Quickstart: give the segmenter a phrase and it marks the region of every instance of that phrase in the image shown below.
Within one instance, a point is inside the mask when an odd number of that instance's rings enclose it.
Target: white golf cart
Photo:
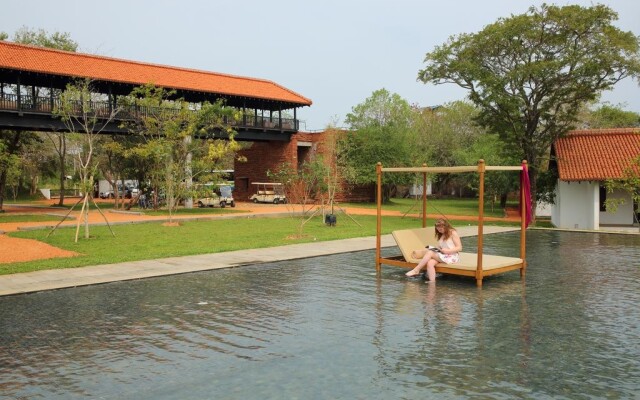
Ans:
[[[285,194],[283,185],[280,183],[272,183],[256,182],[252,184],[256,186],[256,193],[251,196],[249,199],[255,203],[271,203],[276,204],[283,203],[287,203],[287,199]]]
[[[220,185],[212,192],[210,197],[206,197],[198,199],[197,203],[198,207],[219,207],[224,208],[228,205],[235,208],[235,202],[232,196],[232,190],[231,186],[227,185]]]

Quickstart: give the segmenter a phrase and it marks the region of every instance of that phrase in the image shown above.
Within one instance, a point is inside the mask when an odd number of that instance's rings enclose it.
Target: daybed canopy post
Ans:
[[[478,240],[476,278],[477,286],[482,286],[482,281],[483,273],[482,269],[483,247],[483,230],[484,196],[484,186],[485,164],[484,160],[480,159],[478,163],[479,185],[479,201],[478,208],[479,212],[478,219]]]
[[[423,214],[422,222],[422,227],[424,228],[426,227],[427,217],[426,213],[427,209],[426,204],[427,206],[427,174],[426,169],[423,173],[423,184],[422,197],[423,201],[422,208],[422,216]],[[424,163],[423,162],[423,167],[426,168],[428,164]]]
[[[376,165],[377,183],[377,190],[376,194],[377,202],[377,214],[376,237],[376,269],[377,273],[381,273],[381,217],[382,195],[382,165],[379,161]]]
[[[522,269],[521,267],[520,272],[520,276],[524,279],[526,272],[526,218],[526,204],[525,197],[526,193],[525,188],[521,187],[520,193],[521,197],[520,199],[521,207],[520,213],[521,217],[521,226],[520,249],[520,257],[523,261]],[[528,171],[528,164],[526,160],[522,160],[523,170],[522,174]],[[524,180],[521,178],[521,185],[523,185]]]

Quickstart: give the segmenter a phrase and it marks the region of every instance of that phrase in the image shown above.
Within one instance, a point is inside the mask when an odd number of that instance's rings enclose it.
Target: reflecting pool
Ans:
[[[385,266],[379,279],[375,276],[374,250],[284,262],[0,298],[0,399],[68,399],[89,397],[103,399],[355,399],[484,398],[637,398],[640,388],[640,236],[540,231],[528,233],[528,272],[524,285],[516,272],[486,279],[481,290],[472,279],[444,277],[435,285],[405,278],[403,269]],[[508,256],[518,255],[519,233],[486,236],[487,252]],[[464,238],[465,249],[473,251],[476,238]]]

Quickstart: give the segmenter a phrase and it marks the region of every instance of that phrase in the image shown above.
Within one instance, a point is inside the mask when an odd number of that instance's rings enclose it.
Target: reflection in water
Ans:
[[[89,396],[103,398],[361,398],[490,397],[582,397],[633,398],[640,389],[640,311],[640,237],[634,236],[533,231],[528,234],[528,270],[525,284],[516,272],[486,279],[482,289],[475,288],[475,280],[444,276],[436,285],[404,278],[404,270],[386,266],[377,278],[371,251],[208,272],[0,298],[0,398],[68,398]],[[485,241],[486,252],[517,257],[518,234],[490,235]],[[475,242],[469,237],[464,246],[471,251]]]

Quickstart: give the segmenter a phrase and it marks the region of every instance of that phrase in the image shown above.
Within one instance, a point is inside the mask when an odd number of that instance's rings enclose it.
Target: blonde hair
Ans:
[[[441,239],[446,240],[450,238],[451,237],[451,233],[454,229],[447,219],[443,219],[445,218],[441,218],[435,221],[435,237],[439,240]],[[438,231],[437,227],[439,226],[443,226],[444,227],[444,231],[442,233]]]

